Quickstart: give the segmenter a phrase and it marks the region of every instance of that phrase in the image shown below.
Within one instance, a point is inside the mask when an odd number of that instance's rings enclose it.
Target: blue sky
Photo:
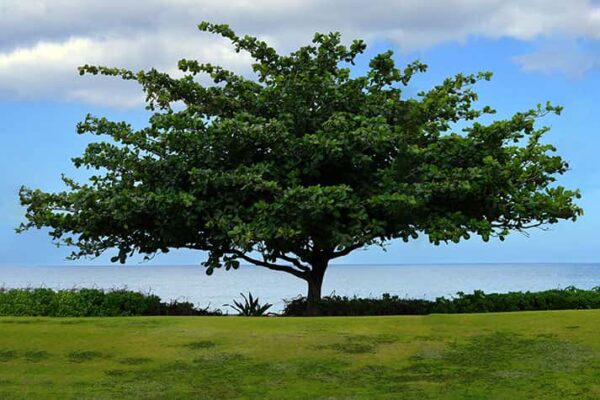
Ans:
[[[224,10],[211,1],[159,0],[145,2],[145,11],[133,6],[140,2],[59,1],[24,1],[0,8],[0,258],[0,265],[54,265],[73,263],[63,260],[69,250],[53,247],[46,232],[31,231],[17,236],[13,230],[23,219],[17,196],[21,184],[46,190],[61,189],[60,174],[83,176],[70,165],[70,158],[79,154],[90,139],[75,134],[75,125],[88,112],[144,126],[146,115],[135,88],[125,83],[78,77],[74,67],[88,62],[136,68],[156,66],[164,70],[172,69],[180,57],[194,57],[205,61],[224,64],[241,73],[249,73],[247,58],[233,54],[226,44],[195,30],[195,23],[203,19],[231,24],[234,29],[270,39],[283,52],[309,41],[313,31],[341,30],[347,39],[362,37],[370,44],[369,52],[354,72],[361,73],[370,55],[392,47],[399,65],[417,58],[429,65],[429,72],[415,79],[410,92],[428,88],[456,72],[494,71],[494,79],[479,86],[480,101],[497,109],[499,119],[549,100],[565,107],[563,115],[541,121],[553,128],[547,139],[571,165],[571,171],[558,179],[560,184],[581,190],[585,215],[575,223],[563,222],[545,231],[532,231],[529,237],[514,233],[504,242],[483,243],[479,239],[436,247],[421,239],[408,244],[392,242],[384,252],[376,248],[351,254],[339,262],[351,263],[568,262],[599,262],[597,233],[600,229],[600,164],[597,156],[600,145],[600,8],[592,1],[577,1],[540,9],[535,1],[449,1],[426,7],[416,2],[375,1],[368,12],[357,8],[360,2],[348,1],[291,1],[286,9],[274,1],[231,1]],[[197,264],[205,258],[200,252],[182,251],[155,258],[157,264]],[[77,263],[107,264],[107,258]]]

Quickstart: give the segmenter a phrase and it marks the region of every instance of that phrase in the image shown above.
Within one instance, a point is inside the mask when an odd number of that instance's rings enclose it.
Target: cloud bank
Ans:
[[[85,63],[127,67],[135,70],[150,67],[171,71],[180,57],[195,58],[225,65],[239,72],[248,71],[248,57],[233,52],[227,42],[197,31],[196,26],[201,20],[228,23],[238,32],[251,34],[267,39],[283,52],[309,41],[315,31],[341,31],[348,40],[358,37],[370,40],[389,40],[404,51],[418,50],[446,42],[465,41],[470,37],[507,38],[529,41],[558,39],[568,45],[540,49],[535,53],[518,56],[514,59],[527,71],[561,72],[573,77],[579,76],[598,64],[594,58],[570,44],[579,39],[600,40],[600,4],[587,0],[573,0],[559,2],[540,0],[373,0],[369,2],[354,0],[229,0],[224,2],[203,0],[22,0],[0,3],[0,98],[73,100],[108,106],[129,107],[140,104],[142,99],[133,85],[94,77],[77,78],[76,67]],[[556,57],[566,50],[571,57]]]

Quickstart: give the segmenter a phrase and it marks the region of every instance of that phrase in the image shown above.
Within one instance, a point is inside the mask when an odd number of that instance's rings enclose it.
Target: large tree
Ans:
[[[141,71],[84,65],[79,73],[110,75],[138,82],[146,95],[147,107],[152,113],[146,128],[136,130],[129,124],[88,115],[77,127],[78,133],[105,136],[110,140],[91,143],[73,164],[98,171],[84,184],[63,177],[68,189],[54,194],[22,187],[20,198],[28,219],[19,229],[48,227],[55,242],[75,247],[72,258],[96,256],[115,248],[114,262],[122,262],[137,252],[148,256],[178,248],[198,249],[209,253],[204,265],[209,275],[216,268],[237,269],[241,262],[291,274],[308,282],[308,311],[313,314],[329,262],[368,245],[382,245],[397,238],[406,242],[425,234],[434,245],[479,236],[485,241],[494,236],[502,240],[511,231],[521,231],[566,219],[574,220],[583,211],[573,202],[580,194],[552,183],[569,167],[542,138],[548,129],[535,127],[536,119],[548,113],[560,113],[560,108],[548,104],[485,125],[480,116],[495,113],[491,107],[476,108],[475,82],[490,79],[491,73],[457,75],[411,98],[402,94],[413,74],[427,70],[425,65],[417,61],[400,70],[395,65],[391,51],[374,56],[365,75],[353,77],[349,68],[366,46],[360,39],[343,46],[338,33],[316,34],[311,44],[283,56],[263,41],[251,36],[238,37],[227,25],[201,23],[198,29],[226,37],[238,51],[247,51],[254,60],[252,80],[221,67],[185,59],[177,64],[184,76],[176,78],[156,70]],[[214,84],[202,85],[197,77],[207,73]]]

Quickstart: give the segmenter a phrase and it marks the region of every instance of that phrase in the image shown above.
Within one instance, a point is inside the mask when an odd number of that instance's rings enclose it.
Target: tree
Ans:
[[[288,55],[280,55],[266,43],[250,36],[239,37],[227,26],[203,22],[198,29],[228,38],[237,51],[247,51],[254,60],[255,79],[249,79],[218,66],[185,59],[177,64],[184,76],[177,78],[153,69],[135,73],[130,70],[87,65],[79,68],[80,73],[109,75],[139,82],[146,95],[147,107],[152,113],[147,127],[137,130],[129,124],[88,115],[77,127],[78,134],[106,135],[110,140],[89,144],[82,156],[73,159],[74,165],[98,171],[84,185],[63,177],[67,190],[55,194],[22,187],[20,197],[28,221],[18,229],[50,227],[50,235],[57,243],[76,247],[71,258],[97,256],[112,248],[118,253],[111,261],[123,263],[136,252],[150,257],[177,247],[208,251],[208,259],[203,263],[209,276],[215,268],[237,269],[242,262],[294,275],[308,282],[308,313],[316,313],[315,302],[320,299],[324,275],[330,261],[369,245],[381,245],[398,238],[406,242],[424,234],[435,245],[480,235],[485,241],[494,236],[503,240],[507,234],[568,219],[575,220],[583,211],[573,202],[580,194],[552,183],[569,168],[552,147],[541,140],[548,129],[534,126],[537,119],[548,113],[560,114],[561,108],[548,104],[485,125],[479,117],[496,112],[491,107],[475,108],[477,96],[472,86],[480,80],[490,80],[491,73],[459,74],[418,95],[404,98],[402,91],[415,73],[426,71],[426,65],[416,61],[402,70],[396,67],[390,51],[374,56],[365,75],[352,78],[350,67],[367,46],[360,39],[343,46],[339,33],[315,34],[312,43]],[[202,85],[196,77],[206,73],[216,85]],[[467,126],[456,134],[457,125]]]

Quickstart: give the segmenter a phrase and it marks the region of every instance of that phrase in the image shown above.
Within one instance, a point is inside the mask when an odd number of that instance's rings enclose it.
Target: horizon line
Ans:
[[[329,264],[329,267],[336,266],[437,266],[468,265],[559,265],[569,264],[588,265],[600,265],[600,261],[596,261],[550,262],[539,261],[533,262],[512,262],[434,262],[412,263],[335,263]],[[119,264],[118,263],[112,264],[32,264],[28,265],[24,264],[0,264],[0,268],[21,267],[92,267],[151,267],[202,267],[201,263],[195,264],[152,264],[139,262],[141,263]],[[260,267],[255,265],[246,263],[239,266]]]

